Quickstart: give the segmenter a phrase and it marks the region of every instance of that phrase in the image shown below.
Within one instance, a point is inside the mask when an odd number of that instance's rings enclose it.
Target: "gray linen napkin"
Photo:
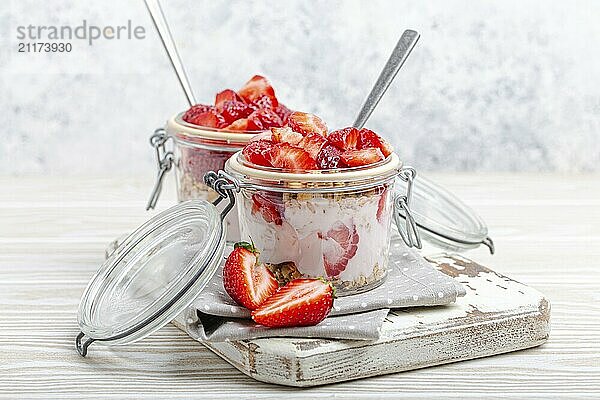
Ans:
[[[277,329],[259,326],[251,320],[249,310],[239,306],[228,296],[223,287],[221,269],[215,274],[210,282],[193,303],[187,323],[189,335],[198,340],[217,342],[229,340],[238,340],[265,337],[312,337],[373,340],[378,338],[382,324],[390,309],[417,306],[445,305],[454,302],[456,298],[465,295],[465,290],[458,282],[437,270],[416,251],[408,248],[400,241],[393,241],[390,252],[390,268],[386,281],[380,286],[368,292],[350,296],[341,297],[334,300],[334,307],[329,317],[314,327],[304,327]]]

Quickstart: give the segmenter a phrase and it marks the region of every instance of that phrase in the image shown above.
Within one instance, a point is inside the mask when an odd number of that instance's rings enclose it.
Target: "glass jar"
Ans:
[[[300,273],[308,277],[323,277],[332,281],[340,295],[354,294],[369,290],[381,284],[387,276],[394,199],[393,190],[395,180],[401,170],[401,164],[397,155],[393,154],[383,161],[369,166],[339,170],[284,171],[280,169],[258,166],[247,162],[240,151],[225,163],[225,172],[233,178],[240,188],[236,198],[242,240],[251,240],[261,252],[261,260],[275,264],[293,262]]]
[[[158,180],[146,209],[154,208],[159,194],[162,180],[167,171],[174,165],[175,169],[177,193],[179,202],[195,199],[202,199],[211,202],[219,198],[218,194],[204,183],[203,177],[209,171],[222,170],[227,160],[230,156],[243,148],[254,136],[263,131],[228,131],[201,127],[188,123],[182,119],[183,112],[168,120],[166,128],[157,130],[151,139],[151,144],[156,148],[159,173]],[[225,220],[228,230],[227,241],[231,243],[239,240],[239,233],[237,213],[231,212]],[[164,150],[167,140],[173,140],[173,151]]]

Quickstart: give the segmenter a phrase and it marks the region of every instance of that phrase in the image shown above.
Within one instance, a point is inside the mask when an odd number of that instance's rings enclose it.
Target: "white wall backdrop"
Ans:
[[[163,6],[200,102],[211,102],[216,91],[226,87],[237,88],[255,72],[269,76],[281,100],[288,106],[317,113],[333,128],[349,125],[404,28],[414,28],[423,36],[407,63],[367,125],[390,139],[404,160],[422,170],[600,171],[600,1],[223,1],[163,0]],[[154,173],[152,154],[147,139],[152,130],[187,105],[141,1],[12,0],[0,4],[0,112],[3,128],[0,134],[0,174],[115,174]],[[95,25],[121,25],[130,20],[147,28],[146,40],[102,40],[91,46],[77,40],[70,54],[17,54],[16,26],[23,25],[79,25],[83,19]]]

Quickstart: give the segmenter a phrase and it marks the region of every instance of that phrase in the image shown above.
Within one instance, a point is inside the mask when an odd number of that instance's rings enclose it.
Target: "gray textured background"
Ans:
[[[391,140],[403,159],[423,170],[600,171],[600,1],[322,1],[274,1],[270,2],[162,0],[199,100],[211,101],[215,92],[226,87],[238,88],[253,73],[263,73],[272,80],[279,98],[289,106],[319,114],[333,127],[350,124],[402,30],[413,27],[423,35],[419,44],[367,125]],[[113,174],[154,173],[153,159],[146,137],[170,116],[187,106],[141,1],[12,0],[0,4],[0,113],[4,129],[0,133],[0,172],[12,174]],[[96,25],[118,25],[130,20],[147,28],[147,39],[139,41],[99,41],[92,46],[76,41],[71,54],[17,54],[16,25],[36,24],[78,25],[83,18]]]

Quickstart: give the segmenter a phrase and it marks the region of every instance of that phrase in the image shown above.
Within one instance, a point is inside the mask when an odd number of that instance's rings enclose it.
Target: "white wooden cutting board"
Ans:
[[[294,338],[275,338],[203,344],[245,374],[260,381],[292,386],[312,386],[392,373],[487,356],[538,346],[548,340],[549,330],[550,305],[541,293],[465,258],[454,255],[442,255],[428,258],[443,272],[455,278],[465,286],[467,294],[450,306],[409,308],[391,311],[383,326],[380,339],[371,342],[361,341]],[[184,320],[180,317],[173,323],[182,329]]]

